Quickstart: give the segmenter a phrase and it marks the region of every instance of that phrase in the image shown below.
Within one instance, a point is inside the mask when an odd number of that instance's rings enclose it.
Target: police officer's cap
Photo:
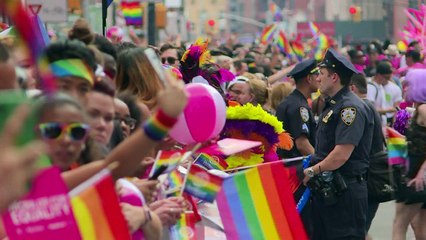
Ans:
[[[293,77],[295,79],[300,79],[308,75],[309,74],[313,74],[317,72],[318,70],[317,63],[315,59],[307,59],[309,60],[305,60],[297,64],[288,74],[289,77]]]
[[[335,71],[339,73],[346,72],[355,73],[359,73],[354,66],[348,59],[336,52],[336,50],[329,48],[326,53],[323,59],[318,66],[321,67],[331,68],[337,70]]]

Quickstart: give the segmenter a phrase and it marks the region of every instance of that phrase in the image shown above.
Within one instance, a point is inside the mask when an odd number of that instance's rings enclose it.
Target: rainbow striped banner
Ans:
[[[132,25],[139,26],[143,25],[143,10],[139,1],[122,1],[121,4],[123,15],[125,19],[126,25]]]
[[[199,165],[209,170],[211,169],[224,170],[228,167],[228,164],[222,159],[216,156],[211,156],[205,153],[201,153],[197,158],[194,163]]]
[[[271,2],[269,6],[269,9],[273,16],[274,21],[275,21],[279,22],[283,20],[283,16],[281,12],[281,10],[278,5],[273,2]]]
[[[303,240],[308,239],[296,208],[292,192],[288,185],[288,172],[282,162],[267,164],[238,173],[224,180],[223,186],[216,199],[227,239],[280,239],[293,240],[291,239]]]
[[[309,27],[311,32],[314,38],[319,32],[319,29],[317,25],[315,23],[311,22],[309,22]]]
[[[113,181],[109,170],[104,169],[89,179],[78,186],[69,193],[71,200],[72,209],[75,217],[83,240],[98,240],[131,239],[130,232],[121,210],[115,190]]]
[[[202,167],[198,165],[192,164],[186,178],[183,191],[195,197],[203,200],[209,202],[213,202],[215,199],[217,194],[220,190],[222,186],[223,178],[208,172],[207,170]]]
[[[388,164],[391,165],[402,165],[406,166],[408,162],[408,157],[407,142],[405,136],[401,134],[394,129],[387,126],[386,130],[388,138],[387,137],[388,159]]]
[[[297,41],[293,41],[289,43],[292,49],[292,52],[295,54],[299,61],[302,61],[304,57],[305,53],[303,44],[301,42]]]
[[[272,24],[272,25],[265,26],[265,27],[262,32],[261,37],[261,43],[263,44],[267,44],[272,41],[277,30],[277,26],[276,24]]]

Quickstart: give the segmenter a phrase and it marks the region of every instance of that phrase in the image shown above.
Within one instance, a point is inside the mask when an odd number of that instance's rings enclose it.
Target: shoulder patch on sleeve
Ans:
[[[302,119],[303,122],[307,122],[309,119],[309,114],[308,110],[304,107],[300,107],[300,115]]]
[[[352,124],[356,117],[356,108],[352,107],[347,107],[341,110],[341,118],[344,123],[349,126]]]

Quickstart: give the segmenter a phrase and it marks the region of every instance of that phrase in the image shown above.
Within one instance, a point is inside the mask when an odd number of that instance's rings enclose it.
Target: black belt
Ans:
[[[343,178],[344,178],[347,185],[350,184],[357,183],[361,183],[367,180],[366,175],[367,174],[359,174],[361,175],[349,176],[343,176]]]

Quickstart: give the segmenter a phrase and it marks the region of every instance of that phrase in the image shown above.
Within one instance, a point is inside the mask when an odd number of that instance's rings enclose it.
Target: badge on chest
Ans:
[[[325,123],[328,123],[329,118],[332,116],[333,112],[333,110],[331,110],[323,117],[322,121]]]

